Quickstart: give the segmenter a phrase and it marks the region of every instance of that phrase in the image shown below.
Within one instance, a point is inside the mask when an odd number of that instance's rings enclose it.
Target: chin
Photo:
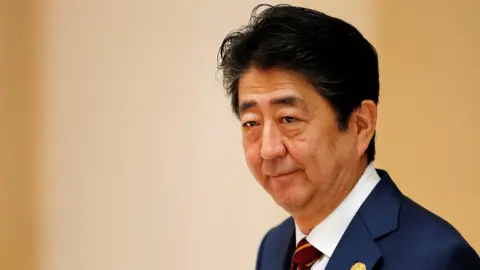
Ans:
[[[290,213],[296,212],[300,209],[302,209],[308,200],[309,196],[309,192],[300,188],[300,187],[284,190],[281,192],[270,193],[275,202],[286,211]]]

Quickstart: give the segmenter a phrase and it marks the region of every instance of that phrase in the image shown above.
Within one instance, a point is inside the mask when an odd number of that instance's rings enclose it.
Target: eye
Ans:
[[[246,128],[251,127],[258,125],[258,123],[254,121],[248,121],[242,124],[242,126]]]
[[[297,121],[297,119],[293,117],[288,116],[286,117],[282,117],[281,120],[282,123],[293,123]]]

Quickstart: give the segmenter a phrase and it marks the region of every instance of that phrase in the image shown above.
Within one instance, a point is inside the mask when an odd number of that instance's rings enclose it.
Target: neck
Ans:
[[[332,186],[325,190],[323,190],[317,194],[312,199],[302,210],[297,213],[291,213],[296,223],[304,234],[308,235],[313,229],[316,226],[329,216],[343,201],[354,187],[364,172],[368,164],[366,159],[362,160],[356,167],[344,170],[343,173],[339,173],[334,181]]]

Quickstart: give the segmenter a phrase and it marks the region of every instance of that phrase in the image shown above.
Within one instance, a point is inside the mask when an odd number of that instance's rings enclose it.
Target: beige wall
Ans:
[[[255,1],[206,1],[202,3],[193,1],[113,1],[103,0],[69,1],[51,0],[47,8],[46,69],[44,159],[45,170],[43,197],[45,206],[41,232],[41,269],[55,270],[114,269],[118,270],[149,269],[179,269],[211,269],[214,260],[218,268],[252,269],[257,246],[264,231],[278,221],[283,215],[255,183],[244,166],[237,124],[232,116],[221,87],[216,78],[216,53],[223,36],[233,27],[245,22]]]
[[[34,29],[34,15],[36,11],[36,2],[32,0],[18,0],[14,1],[0,1],[0,269],[13,270],[21,270],[32,269],[34,252],[34,202],[35,148],[36,127],[35,123],[36,101],[37,96],[35,51],[36,37]]]
[[[286,216],[257,185],[244,165],[238,124],[232,115],[215,70],[217,49],[225,34],[247,20],[251,8],[261,1],[169,1],[47,0],[38,11],[41,45],[30,27],[34,24],[1,12],[2,29],[22,33],[30,47],[17,46],[17,39],[10,37],[2,44],[6,61],[0,63],[0,67],[15,75],[1,77],[1,127],[0,150],[0,183],[11,190],[0,188],[1,215],[0,236],[9,240],[0,244],[0,269],[78,270],[91,269],[178,269],[178,264],[187,269],[211,269],[214,260],[218,268],[252,269],[259,241],[266,230]],[[480,241],[474,230],[480,225],[478,217],[478,173],[474,169],[479,149],[480,122],[475,119],[475,74],[479,74],[478,31],[470,22],[478,22],[478,4],[460,0],[453,10],[446,1],[402,2],[339,0],[299,0],[289,2],[315,8],[345,19],[359,28],[377,47],[380,53],[382,82],[380,116],[378,132],[378,165],[389,170],[401,188],[415,199],[452,222],[478,250]],[[37,80],[29,61],[33,61],[32,48],[41,48],[42,80]],[[32,5],[12,5],[29,0],[5,1],[22,14],[32,14]],[[36,139],[39,143],[40,170],[35,174]],[[451,38],[443,38],[436,26],[445,26]],[[35,175],[39,184],[36,198],[31,190]],[[41,95],[37,95],[35,82],[41,82]],[[25,89],[12,96],[10,89]],[[14,29],[9,19],[20,23]],[[38,262],[33,264],[34,248]],[[40,104],[41,112],[35,110],[35,104]],[[30,237],[36,228],[36,238]]]
[[[46,69],[44,162],[46,170],[44,181],[44,216],[41,233],[42,270],[115,269],[178,269],[179,262],[186,269],[210,269],[216,259],[216,268],[235,269],[253,269],[257,249],[261,238],[268,229],[286,216],[253,180],[244,164],[238,123],[232,115],[216,72],[216,53],[225,34],[247,21],[252,7],[260,1],[169,1],[110,1],[104,0],[70,1],[51,0],[47,8]],[[328,7],[366,24],[365,7],[356,12],[334,5],[332,1],[323,1]]]
[[[448,220],[459,229],[473,246],[480,252],[480,235],[477,230],[480,226],[480,172],[477,166],[480,159],[480,122],[478,77],[480,73],[480,28],[480,2],[475,0],[450,1],[442,0],[412,1],[379,1],[380,16],[379,35],[381,39],[379,45],[381,69],[381,95],[380,116],[378,132],[378,165],[387,168],[404,192],[423,205]]]

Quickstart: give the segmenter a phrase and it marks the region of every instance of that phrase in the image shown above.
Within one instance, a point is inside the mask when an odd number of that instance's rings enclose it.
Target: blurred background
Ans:
[[[252,8],[259,3],[280,3],[276,1],[232,0],[175,1],[119,0],[1,0],[0,5],[0,270],[30,270],[253,269],[258,246],[264,233],[287,216],[256,183],[244,164],[239,124],[231,113],[216,70],[217,51],[224,36],[233,29],[247,23]],[[377,48],[380,60],[381,92],[377,138],[377,167],[387,169],[403,191],[415,200],[452,223],[476,249],[480,252],[480,172],[478,166],[480,151],[480,117],[478,81],[480,74],[480,0],[413,0],[393,1],[371,0],[301,0],[285,2],[316,9],[341,18],[355,25]]]

